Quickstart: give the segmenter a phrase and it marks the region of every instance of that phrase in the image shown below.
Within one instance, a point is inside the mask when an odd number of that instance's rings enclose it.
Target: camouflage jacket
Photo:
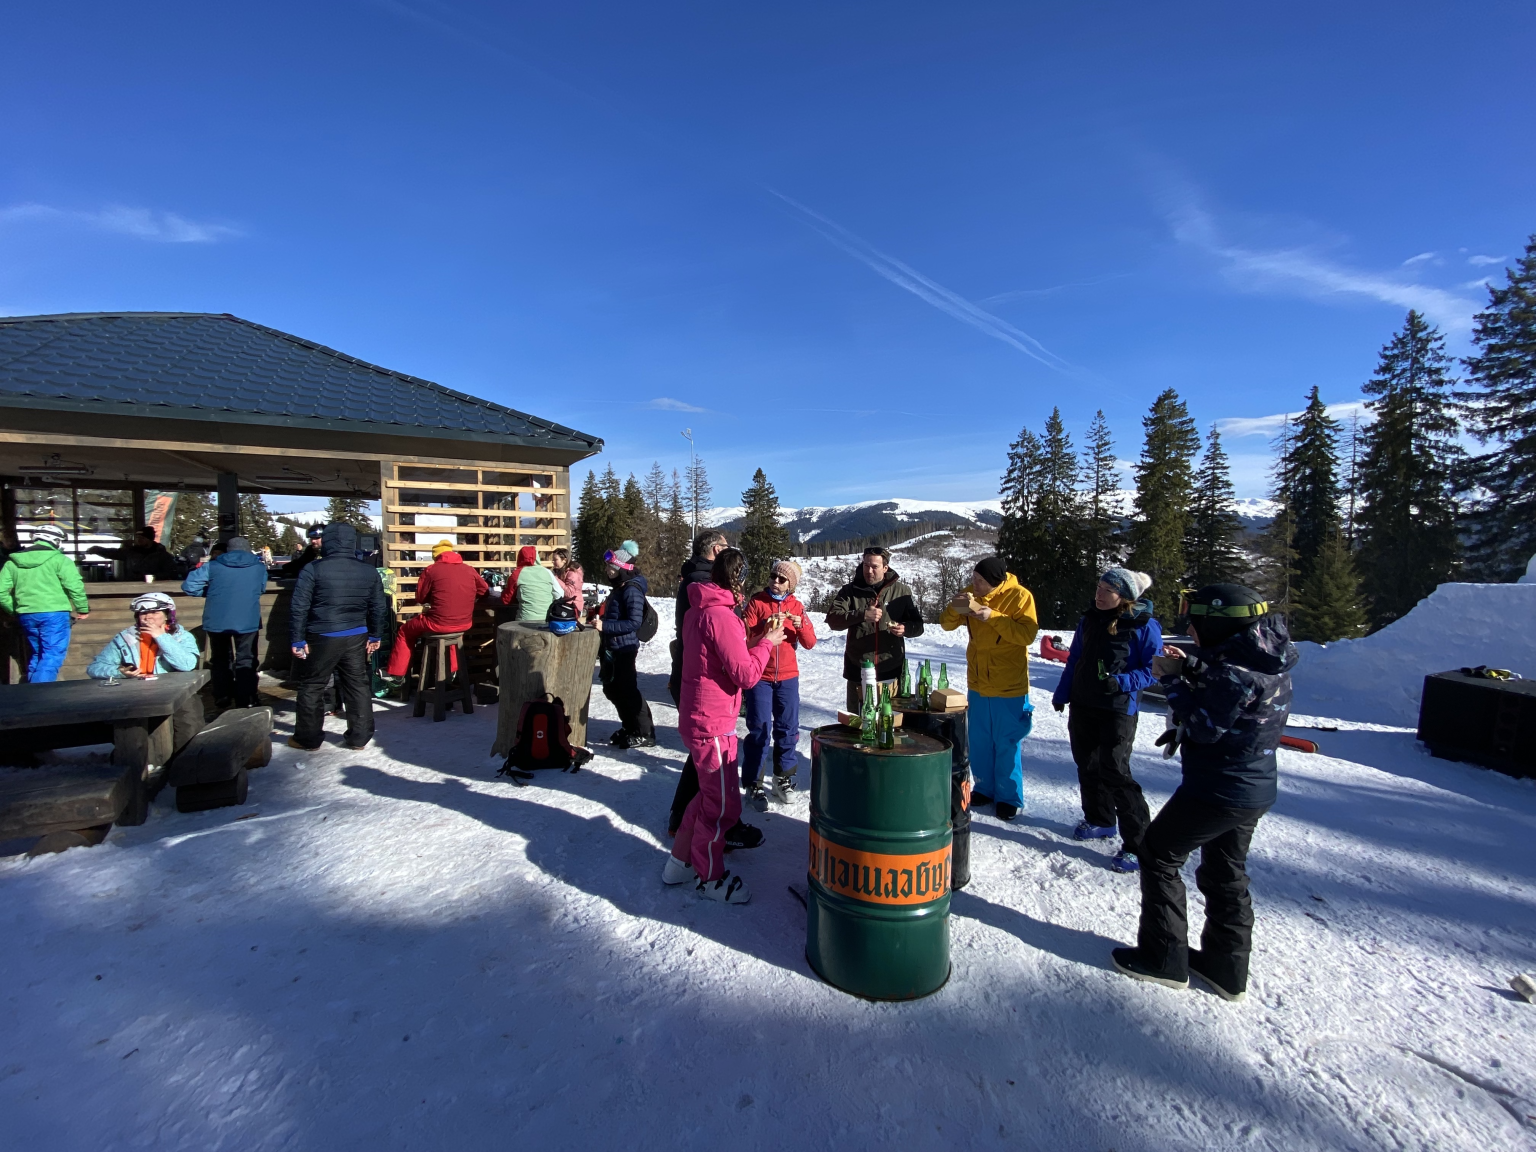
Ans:
[[[1272,805],[1277,797],[1276,751],[1288,718],[1292,697],[1291,672],[1299,658],[1281,617],[1271,615],[1259,619],[1245,631],[1210,649],[1197,648],[1187,660],[1181,677],[1164,678],[1170,710],[1182,728],[1183,789],[1193,797],[1221,807],[1254,808]]]

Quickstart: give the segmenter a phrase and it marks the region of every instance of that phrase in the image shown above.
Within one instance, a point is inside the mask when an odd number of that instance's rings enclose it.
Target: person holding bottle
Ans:
[[[814,626],[794,593],[801,575],[800,566],[792,560],[780,560],[773,565],[767,586],[750,597],[742,617],[750,642],[777,622],[784,630],[785,640],[775,648],[759,682],[745,692],[747,734],[744,741],[741,782],[751,804],[759,811],[766,810],[767,798],[759,779],[771,736],[773,752],[772,800],[787,804],[794,789],[799,731],[799,671],[795,650],[797,646],[811,649],[817,641]]]
[[[955,631],[963,621],[970,631],[967,650],[969,751],[973,779],[972,810],[994,803],[997,817],[1005,822],[1014,820],[1023,806],[1022,742],[1031,732],[1033,708],[1029,700],[1028,646],[1039,632],[1033,593],[1022,586],[998,556],[986,556],[975,565],[970,588],[957,594],[941,615],[940,624],[947,631]]]
[[[1073,834],[1077,840],[1107,839],[1119,831],[1122,845],[1111,866],[1120,873],[1137,871],[1141,839],[1152,818],[1140,786],[1131,775],[1130,762],[1138,720],[1138,693],[1156,680],[1152,662],[1162,649],[1162,629],[1153,615],[1153,603],[1144,597],[1151,584],[1150,575],[1112,566],[1098,580],[1094,603],[1079,621],[1052,703],[1058,713],[1069,706],[1068,729],[1073,757],[1077,766],[1083,815]]]

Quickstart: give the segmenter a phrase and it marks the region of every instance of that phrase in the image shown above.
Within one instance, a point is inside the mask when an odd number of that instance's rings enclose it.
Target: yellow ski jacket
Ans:
[[[991,610],[992,615],[985,620],[958,612],[947,604],[939,622],[946,631],[954,631],[963,620],[968,627],[970,636],[967,652],[968,689],[987,697],[1016,697],[1026,695],[1029,689],[1027,647],[1035,638],[1039,628],[1033,594],[1021,585],[1011,572],[1003,582],[979,602]]]

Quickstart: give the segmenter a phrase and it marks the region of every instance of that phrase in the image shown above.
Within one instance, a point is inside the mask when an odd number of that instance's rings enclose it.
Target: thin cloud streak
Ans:
[[[1223,243],[1211,215],[1193,203],[1177,208],[1171,215],[1175,239],[1224,260],[1228,277],[1245,290],[1261,290],[1277,285],[1292,284],[1322,295],[1347,295],[1360,296],[1418,311],[1440,327],[1455,333],[1469,333],[1478,304],[1455,293],[1374,273],[1359,272],[1334,265],[1305,250],[1255,250]]]
[[[1473,255],[1468,258],[1467,263],[1474,266],[1481,266],[1498,265],[1503,264],[1508,257],[1502,256],[1495,257],[1482,255]]]
[[[1074,370],[1073,366],[1026,332],[990,313],[927,277],[903,262],[884,253],[842,226],[770,187],[768,191],[798,212],[802,222],[838,248],[866,265],[884,278],[913,294],[948,315],[1016,348],[1038,362],[1056,371],[1066,373]]]
[[[670,397],[659,397],[651,400],[645,405],[648,409],[692,413],[706,413],[708,409],[692,405]]]
[[[1271,438],[1278,434],[1283,424],[1301,412],[1299,408],[1294,412],[1255,417],[1218,419],[1214,425],[1224,438],[1233,439],[1260,435]],[[1362,423],[1370,423],[1375,415],[1368,410],[1364,401],[1355,401],[1326,406],[1328,415],[1344,424],[1357,415]]]
[[[25,203],[0,209],[0,227],[40,223],[75,224],[150,241],[168,243],[210,243],[240,235],[239,230],[227,226],[194,222],[174,213],[122,206],[111,206],[99,211],[68,210],[35,203]]]

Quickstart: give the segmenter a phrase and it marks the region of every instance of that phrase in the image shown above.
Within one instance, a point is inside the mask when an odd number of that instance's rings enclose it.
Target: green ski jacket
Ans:
[[[76,564],[50,542],[40,541],[29,548],[12,554],[0,570],[0,608],[15,614],[30,614],[73,610],[81,614],[87,613],[89,608],[84,584]]]

